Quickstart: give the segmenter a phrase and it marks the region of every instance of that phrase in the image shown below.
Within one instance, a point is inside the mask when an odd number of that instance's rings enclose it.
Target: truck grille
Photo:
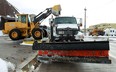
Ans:
[[[77,29],[66,28],[64,29],[59,29],[57,30],[57,34],[62,35],[62,34],[65,35],[69,35],[67,34],[72,35],[74,35],[77,31]]]

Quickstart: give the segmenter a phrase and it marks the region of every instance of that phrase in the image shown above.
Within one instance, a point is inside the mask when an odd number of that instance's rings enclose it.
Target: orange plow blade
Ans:
[[[93,57],[91,56],[98,57],[108,57],[109,55],[108,56],[109,51],[107,50],[68,50],[70,51],[64,50],[39,50],[38,53],[40,55],[45,55],[52,56],[56,55],[63,56],[85,56],[86,57],[90,56]]]
[[[104,63],[111,64],[111,60],[109,58],[109,41],[99,41],[89,42],[91,41],[85,42],[75,42],[59,43],[39,43],[36,41],[35,41],[32,47],[33,47],[33,50],[38,50],[38,60],[47,60],[61,62],[75,62],[90,63]]]

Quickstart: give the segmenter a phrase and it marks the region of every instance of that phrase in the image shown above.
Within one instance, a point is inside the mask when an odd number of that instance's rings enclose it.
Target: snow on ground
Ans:
[[[4,61],[4,60],[0,58],[0,72],[8,72],[9,69],[13,71],[15,70],[15,65],[10,62]]]
[[[1,30],[0,32],[0,36],[4,35],[3,34]]]
[[[108,40],[112,41],[116,41],[116,36],[85,36],[84,40],[87,41],[96,41],[94,40],[99,41],[104,41]]]
[[[8,34],[3,34],[1,30],[0,32],[0,36],[8,36]]]

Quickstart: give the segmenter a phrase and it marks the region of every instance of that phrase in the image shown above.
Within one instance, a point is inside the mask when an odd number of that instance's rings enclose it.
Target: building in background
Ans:
[[[108,29],[103,30],[105,31],[105,36],[116,36],[116,29],[112,28]]]
[[[0,29],[1,31],[4,27],[4,25],[3,24],[9,20],[12,20],[10,19],[15,20],[15,14],[19,14],[19,12],[16,7],[15,7],[6,0],[0,0]]]
[[[14,14],[19,14],[19,13],[18,9],[11,4],[6,0],[0,0],[0,16],[7,16],[14,17],[16,15]]]

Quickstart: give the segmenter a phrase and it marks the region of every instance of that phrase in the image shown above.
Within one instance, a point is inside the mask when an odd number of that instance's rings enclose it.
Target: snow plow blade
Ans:
[[[36,40],[33,44],[32,49],[35,50],[109,50],[109,41],[97,41],[91,42],[93,41],[81,42],[70,42],[64,43],[66,42],[62,43],[38,43]]]
[[[32,49],[34,50],[38,50],[38,60],[40,61],[49,60],[47,61],[66,62],[74,62],[89,63],[98,63],[107,64],[111,64],[111,60],[109,58],[109,41],[98,41],[90,42],[92,41],[80,42],[75,42],[59,43],[38,43],[36,40],[33,44]]]

